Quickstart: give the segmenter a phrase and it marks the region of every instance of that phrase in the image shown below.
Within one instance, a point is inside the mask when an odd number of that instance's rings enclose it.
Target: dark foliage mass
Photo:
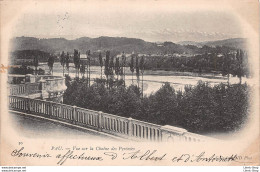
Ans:
[[[38,50],[19,50],[12,52],[10,55],[11,64],[21,64],[32,65],[34,64],[33,60],[36,56],[37,57],[39,62],[47,62],[49,58],[53,58],[54,61],[58,61],[58,59],[56,55],[42,51]]]
[[[19,67],[13,66],[8,69],[8,73],[11,74],[17,74],[22,75],[31,74],[35,74],[35,70],[32,68],[25,65],[23,65]],[[42,69],[40,67],[37,71],[37,74],[40,75],[44,75],[45,73],[46,72]]]
[[[161,69],[162,70],[172,70],[184,72],[195,72],[199,73],[206,72],[214,72],[221,73],[224,75],[231,74],[238,77],[243,76],[249,76],[249,62],[246,52],[239,50],[229,51],[225,51],[221,50],[216,52],[210,53],[206,53],[188,57],[183,56],[179,57],[162,57],[158,56],[148,57],[145,58],[145,69],[157,70]]]
[[[137,86],[132,85],[128,87],[119,86],[107,89],[104,83],[100,82],[96,82],[89,87],[86,79],[78,79],[72,80],[67,75],[66,79],[67,89],[64,95],[64,103],[94,110],[101,111],[125,117],[130,117],[141,120],[162,125],[171,125],[184,128],[192,132],[199,133],[227,132],[237,130],[241,127],[246,120],[248,112],[250,87],[246,84],[238,84],[230,85],[222,84],[211,86],[208,83],[200,82],[194,87],[186,86],[183,92],[174,90],[169,83],[165,83],[157,92],[149,96],[142,98],[140,90]]]

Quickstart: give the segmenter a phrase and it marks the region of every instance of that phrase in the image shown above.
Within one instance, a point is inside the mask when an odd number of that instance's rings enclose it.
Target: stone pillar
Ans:
[[[163,126],[161,128],[161,135],[162,139],[160,139],[164,142],[166,142],[170,139],[168,138],[172,138],[173,139],[176,135],[182,137],[182,135],[186,133],[187,131],[187,130],[180,128],[167,125]]]
[[[40,85],[40,90],[45,90],[46,86],[46,81],[45,80],[41,80],[39,81]]]
[[[133,122],[132,124],[132,118],[128,118],[128,134],[130,138],[132,136],[132,132],[133,130],[132,126]]]
[[[25,82],[31,83],[35,83],[36,81],[36,80],[35,76],[30,74],[26,74],[25,78]]]

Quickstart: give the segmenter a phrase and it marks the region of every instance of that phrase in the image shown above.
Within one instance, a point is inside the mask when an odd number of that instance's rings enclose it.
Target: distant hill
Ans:
[[[39,50],[52,53],[55,53],[63,51],[73,52],[74,49],[79,49],[82,53],[89,49],[93,51],[102,50],[106,50],[125,51],[130,51],[128,52],[146,50],[152,49],[157,45],[152,43],[146,42],[140,39],[129,38],[113,37],[106,37],[92,38],[84,37],[73,40],[68,40],[63,38],[41,39],[36,38],[32,37],[17,37],[11,40],[11,51],[24,50]]]
[[[213,41],[200,42],[190,41],[184,41],[178,42],[178,44],[183,45],[187,45],[202,46],[206,45],[212,47],[220,46],[224,46],[233,48],[238,49],[246,49],[247,39],[245,38],[234,38],[230,39],[221,40]]]
[[[214,41],[210,41],[201,43],[201,44],[209,46],[215,46],[213,47],[219,46],[223,46],[232,47],[238,49],[245,49],[247,44],[247,39],[245,38],[232,38],[234,39],[229,39]]]
[[[120,37],[103,37],[93,38],[83,37],[73,40],[69,40],[62,38],[41,39],[32,37],[16,37],[11,40],[11,52],[25,50],[37,50],[49,53],[59,53],[63,51],[72,53],[74,49],[78,49],[81,53],[85,53],[89,48],[93,53],[93,51],[104,50],[111,50],[112,54],[116,54],[122,52],[130,53],[134,52],[150,54],[159,54],[176,53],[183,54],[181,53],[193,54],[204,53],[204,48],[198,48],[204,45],[211,46],[227,46],[235,48],[241,48],[245,46],[246,40],[241,38],[207,42],[198,43],[189,41],[186,41],[178,44],[170,42],[159,43],[155,43],[147,42],[141,39]]]

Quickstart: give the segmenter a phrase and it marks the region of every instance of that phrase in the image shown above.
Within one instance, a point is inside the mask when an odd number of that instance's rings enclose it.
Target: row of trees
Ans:
[[[115,57],[110,55],[110,51],[106,51],[104,60],[100,51],[98,58],[101,69],[101,80],[103,80],[102,74],[104,73],[106,77],[106,83],[110,89],[115,81],[114,75],[118,76],[116,77],[117,82],[120,75],[120,80],[122,80],[125,82],[125,71],[126,67],[129,67],[132,74],[132,85],[133,83],[133,76],[135,71],[136,73],[137,84],[139,88],[140,78],[140,72],[142,76],[142,84],[143,82],[143,76],[144,70],[153,69],[159,69],[170,70],[196,72],[200,73],[205,72],[216,72],[220,73],[224,76],[228,76],[228,84],[229,82],[230,75],[239,77],[241,84],[243,76],[249,77],[250,75],[248,59],[247,52],[240,50],[235,51],[225,51],[220,54],[216,53],[207,53],[199,55],[188,57],[164,57],[160,56],[148,57],[140,57],[136,54],[133,53],[128,61],[124,52],[122,54],[120,58],[119,56]],[[91,57],[90,50],[86,52],[87,61],[82,61],[80,58],[80,53],[78,50],[74,50],[74,54],[73,61],[75,66],[76,72],[76,77],[79,77],[79,71],[84,78],[86,72],[90,84],[90,67],[91,61],[93,61],[95,57]],[[70,57],[68,52],[66,56],[63,51],[60,57],[61,64],[63,67],[63,75],[64,73],[64,67],[66,67],[69,73],[69,67]],[[51,70],[53,66],[54,61],[53,57],[49,57],[48,64]],[[103,72],[103,67],[105,68]]]
[[[123,51],[121,58],[116,56],[115,61],[113,55],[111,58],[110,53],[110,51],[106,51],[105,58],[102,57],[102,53],[100,51],[99,56],[99,63],[101,71],[100,74],[101,74],[99,83],[100,82],[106,83],[107,88],[111,88],[115,86],[124,85],[125,87],[125,74],[126,66],[127,66],[125,53]],[[91,65],[91,56],[90,51],[89,49],[86,53],[86,59],[81,59],[80,57],[80,53],[78,50],[74,50],[74,53],[73,60],[76,71],[76,77],[79,77],[79,73],[81,73],[82,78],[85,78],[85,74],[87,73],[87,77],[86,77],[88,84],[89,88],[90,86],[90,82],[91,74],[90,69]],[[143,85],[144,63],[144,56],[140,57],[138,57],[138,55],[133,53],[131,56],[131,60],[129,64],[130,68],[130,70],[132,73],[132,85],[133,83],[133,75],[136,70],[136,76],[138,88],[139,88],[140,78],[140,72],[141,70],[142,80],[142,93],[143,91]],[[66,67],[68,71],[68,76],[69,74],[69,67],[70,57],[69,53],[65,54],[63,50],[60,56],[60,62],[63,68],[63,76],[65,75],[64,71],[65,67]],[[50,58],[48,60],[48,64],[50,71],[50,73],[53,73],[53,69],[54,59]],[[106,77],[106,79],[103,79],[103,73],[103,71]],[[103,66],[104,67],[104,71],[103,70]],[[114,77],[116,74],[116,78]]]
[[[240,80],[240,84],[243,76],[249,77],[250,75],[248,57],[247,53],[241,49],[234,51],[226,51],[222,53],[207,53],[193,56],[189,57],[181,56],[183,57],[163,57],[159,56],[149,57],[146,58],[146,62],[145,69],[151,69],[156,70],[161,69],[168,70],[172,70],[184,72],[184,71],[201,73],[206,72],[210,73],[211,72],[216,72],[220,73],[224,76],[228,75],[228,83],[230,75],[237,76]]]
[[[130,117],[141,120],[161,125],[171,125],[185,128],[192,132],[204,134],[206,133],[225,132],[237,130],[246,122],[249,106],[250,87],[245,84],[236,84],[229,86],[222,84],[216,85],[212,87],[208,83],[200,82],[195,87],[186,86],[183,92],[174,90],[169,83],[165,83],[157,92],[148,96],[142,98],[140,89],[136,86],[132,85],[128,87],[121,86],[111,88],[109,91],[106,87],[105,84],[95,83],[88,87],[86,78],[80,79],[78,78],[73,81],[68,77],[66,79],[67,89],[64,95],[64,103],[94,110],[101,111],[125,117]]]

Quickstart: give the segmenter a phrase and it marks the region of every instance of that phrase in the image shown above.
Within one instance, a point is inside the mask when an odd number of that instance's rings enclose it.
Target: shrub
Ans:
[[[132,85],[128,87],[120,86],[107,89],[102,81],[92,84],[89,88],[86,79],[75,79],[71,82],[69,77],[66,77],[66,81],[67,89],[64,94],[64,103],[113,114],[126,117],[130,117],[161,125],[170,125],[182,127],[192,132],[200,133],[225,132],[238,130],[246,120],[248,115],[250,90],[248,84],[227,85],[222,83],[211,87],[208,83],[199,81],[196,86],[186,86],[183,92],[180,91],[176,92],[169,83],[164,83],[158,91],[141,99],[140,89],[136,86]]]

